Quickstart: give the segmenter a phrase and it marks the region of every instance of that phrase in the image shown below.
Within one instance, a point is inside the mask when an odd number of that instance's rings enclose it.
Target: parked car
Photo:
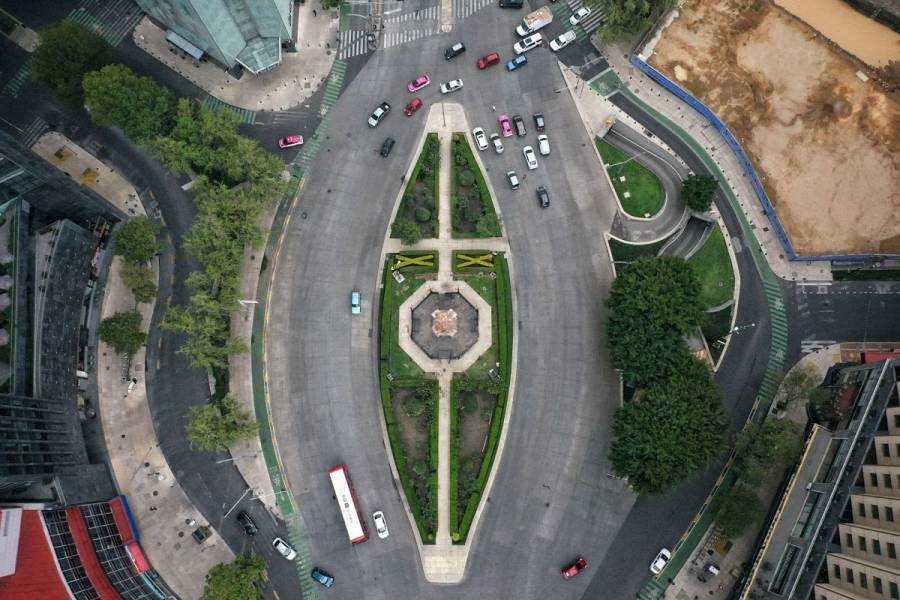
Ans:
[[[539,186],[536,191],[538,200],[541,207],[545,208],[549,207],[550,203],[548,192],[544,186]]]
[[[582,556],[573,563],[561,571],[563,578],[569,579],[577,575],[586,568],[586,561]]]
[[[430,78],[426,73],[417,77],[413,80],[408,83],[407,88],[410,93],[414,93],[429,85],[431,82]]]
[[[463,85],[462,79],[457,79],[446,82],[440,85],[440,89],[443,94],[450,93],[462,89]]]
[[[238,522],[243,528],[245,534],[249,536],[253,536],[258,533],[258,529],[255,523],[249,515],[244,511],[239,511],[236,518]]]
[[[316,567],[312,570],[310,575],[312,579],[327,588],[331,588],[334,584],[334,577],[320,568]]]
[[[520,115],[513,115],[513,121],[515,126],[517,137],[523,137],[527,134],[524,121]]]
[[[423,102],[418,98],[413,98],[406,106],[403,111],[406,116],[412,116],[416,112],[423,106]]]
[[[543,132],[545,129],[545,122],[543,113],[540,112],[533,114],[533,120],[535,124],[536,130],[539,132]]]
[[[510,72],[514,71],[520,67],[527,64],[527,57],[524,55],[520,55],[506,63],[506,69]]]
[[[507,171],[506,176],[510,185],[513,190],[517,190],[519,187],[519,181],[515,171]]]
[[[388,137],[384,141],[379,154],[383,157],[388,157],[391,152],[395,142],[394,138]]]
[[[549,45],[551,50],[555,52],[559,51],[571,43],[576,40],[576,34],[573,30],[568,30],[551,41]]]
[[[542,34],[539,32],[528,36],[522,39],[514,45],[513,49],[517,55],[527,52],[541,45],[543,40]]]
[[[538,168],[538,163],[532,146],[525,146],[523,149],[523,153],[529,170],[533,170]]]
[[[513,131],[508,114],[504,113],[497,117],[501,128],[501,133],[503,137],[509,137],[513,135]]]
[[[296,551],[280,537],[276,537],[273,541],[272,545],[278,553],[288,560],[294,560],[297,555]]]
[[[368,120],[368,124],[370,127],[374,127],[378,126],[385,116],[389,113],[391,109],[391,105],[385,101],[380,104],[373,112]]]
[[[658,575],[666,566],[671,557],[671,553],[667,548],[661,549],[652,563],[650,569],[653,574]]]
[[[473,136],[475,140],[477,146],[479,150],[485,150],[488,148],[488,144],[486,136],[484,131],[481,127],[477,127],[473,129]]]
[[[542,156],[546,156],[550,154],[550,147],[549,143],[548,136],[544,134],[538,136],[538,140],[539,152]]]
[[[479,70],[483,70],[487,68],[500,62],[500,57],[498,53],[491,53],[487,55],[478,59],[476,64]]]
[[[356,315],[361,314],[361,297],[359,291],[354,290],[351,294],[351,314]]]
[[[373,513],[373,519],[375,526],[376,532],[379,538],[384,539],[388,537],[389,533],[385,520],[384,513],[380,510]]]
[[[583,6],[573,12],[575,13],[569,17],[569,22],[572,26],[576,26],[583,20],[591,14],[591,9],[587,7]]]
[[[445,60],[450,60],[458,56],[466,51],[466,48],[464,44],[460,42],[458,42],[445,49],[444,56]]]
[[[490,134],[490,139],[493,144],[494,149],[497,154],[501,154],[505,151],[501,140],[499,134],[495,133]]]
[[[279,139],[278,144],[280,148],[287,148],[301,145],[305,142],[302,135],[289,135],[283,137]]]

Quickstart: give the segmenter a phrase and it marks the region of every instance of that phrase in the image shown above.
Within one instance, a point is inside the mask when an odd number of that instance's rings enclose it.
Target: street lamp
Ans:
[[[258,455],[258,453],[254,453],[249,455],[236,456],[216,461],[216,464],[221,464],[227,462],[234,461],[239,459],[250,458],[256,458]]]

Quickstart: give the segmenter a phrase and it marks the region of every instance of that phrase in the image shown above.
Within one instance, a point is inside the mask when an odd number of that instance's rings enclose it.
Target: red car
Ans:
[[[586,560],[582,557],[580,557],[572,564],[566,568],[561,571],[561,575],[562,575],[564,579],[569,579],[577,575],[586,568]]]
[[[407,88],[410,93],[414,93],[425,87],[431,83],[430,77],[424,73],[408,83]]]
[[[496,53],[492,53],[477,60],[477,67],[481,70],[485,69],[500,62],[500,55]]]
[[[513,135],[513,131],[508,114],[504,113],[497,117],[501,128],[501,133],[503,137],[509,137]]]
[[[302,135],[289,135],[279,139],[278,144],[280,148],[287,148],[302,145],[304,142]]]
[[[412,116],[416,112],[423,106],[423,102],[418,98],[413,98],[406,106],[403,111],[406,116]]]

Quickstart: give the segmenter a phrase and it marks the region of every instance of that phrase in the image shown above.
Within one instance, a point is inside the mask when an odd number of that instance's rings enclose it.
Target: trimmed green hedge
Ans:
[[[452,138],[450,167],[451,197],[451,211],[456,211],[455,201],[456,177],[457,166],[454,159],[456,153],[457,143],[461,152],[467,161],[468,169],[475,175],[475,185],[478,189],[483,208],[483,214],[496,216],[496,210],[483,174],[475,158],[472,150],[465,135],[461,133],[453,133]],[[459,232],[452,228],[452,237],[464,239],[485,237],[475,232],[469,233]],[[495,236],[487,237],[496,237],[501,235],[501,231],[497,231]]]
[[[417,182],[426,157],[430,153],[434,153],[435,164],[431,183],[433,188],[434,208],[430,221],[433,225],[435,234],[434,238],[438,238],[438,217],[440,204],[439,191],[440,142],[437,133],[431,132],[426,135],[425,142],[409,179],[406,183],[397,214],[395,218],[403,218],[406,208],[406,198],[413,194],[414,187]]]
[[[458,541],[458,526],[459,522],[458,505],[458,480],[459,458],[459,416],[458,412],[459,402],[459,395],[456,376],[451,381],[449,397],[450,423],[450,475],[449,482],[450,528],[451,536],[454,542]]]

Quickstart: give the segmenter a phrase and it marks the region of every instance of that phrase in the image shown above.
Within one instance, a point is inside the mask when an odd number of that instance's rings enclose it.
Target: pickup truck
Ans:
[[[523,19],[522,22],[516,29],[518,36],[527,36],[539,30],[548,25],[553,21],[554,16],[548,5],[544,6],[526,15]]]

